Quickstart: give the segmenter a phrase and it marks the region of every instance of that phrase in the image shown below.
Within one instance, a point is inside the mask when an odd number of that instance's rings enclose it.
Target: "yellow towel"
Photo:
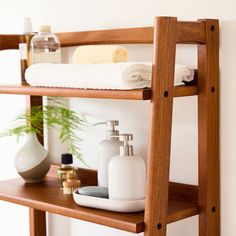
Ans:
[[[74,51],[72,59],[72,62],[80,64],[81,63],[110,63],[115,62],[113,63],[120,62],[127,62],[128,60],[128,50],[124,47],[117,45],[91,45],[87,46],[80,46]]]

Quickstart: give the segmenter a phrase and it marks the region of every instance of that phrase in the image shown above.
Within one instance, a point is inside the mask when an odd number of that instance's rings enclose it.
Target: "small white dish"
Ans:
[[[127,213],[138,212],[143,211],[145,207],[145,199],[129,201],[119,200],[114,200],[89,196],[82,195],[78,193],[78,189],[73,192],[73,198],[76,203],[81,206],[89,207],[94,208],[111,211]]]

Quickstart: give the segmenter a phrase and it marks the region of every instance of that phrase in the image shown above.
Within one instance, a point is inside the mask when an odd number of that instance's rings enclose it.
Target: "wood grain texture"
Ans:
[[[179,183],[173,182],[169,182],[169,199],[172,199],[185,201],[192,202],[198,204],[198,186],[186,184]]]
[[[198,151],[199,157],[199,204],[201,208],[199,227],[199,236],[220,236],[220,189],[219,152],[219,24],[217,20],[203,20],[200,22],[205,22],[206,26],[206,45],[198,45],[198,86],[199,90],[198,103],[198,139],[199,147]]]
[[[57,33],[57,35],[61,42],[62,47],[74,46],[81,45],[104,44],[153,44],[153,39],[154,27],[143,27],[141,28],[137,28],[115,29],[107,30],[89,31],[79,32]],[[205,25],[199,22],[178,22],[177,25],[176,43],[205,43]]]
[[[196,22],[180,21],[178,21],[177,24],[176,43],[178,43],[185,44],[183,43],[192,44],[204,44],[206,40],[205,29],[205,24],[196,24]]]
[[[26,85],[2,85],[0,88],[0,94],[17,94],[21,95],[44,96],[70,97],[92,98],[111,99],[117,99],[138,100],[151,100],[151,89],[124,90],[99,90],[87,89],[65,88],[50,88],[34,87]],[[174,97],[192,96],[198,94],[198,90],[197,86],[193,84],[194,85],[179,86],[174,88]]]
[[[56,33],[61,42],[61,46],[64,47],[83,45],[100,44],[153,44],[153,39],[154,27],[141,27],[139,28],[134,28],[114,29],[102,30],[90,31],[78,32],[74,32]],[[205,43],[205,24],[201,22],[181,21],[177,23],[176,43]],[[0,35],[0,50],[13,49],[18,49],[19,44],[25,35]]]
[[[0,34],[0,50],[15,49],[19,49],[19,43],[22,42],[22,36],[24,39],[24,35],[10,34],[4,34],[6,35]]]
[[[145,214],[145,236],[162,236],[166,235],[166,228],[167,220],[166,218],[168,206],[168,194],[169,174],[170,156],[171,138],[172,116],[173,101],[174,81],[174,72],[176,43],[176,34],[177,18],[171,17],[158,17],[155,22],[154,45],[154,52],[152,82],[151,116],[150,121],[149,140],[147,166],[147,188]]]
[[[30,230],[30,236],[46,236],[46,213],[43,211],[37,210],[33,208],[29,208]]]
[[[5,86],[0,86],[0,93],[5,94],[20,94],[24,95],[45,96],[70,97],[93,98],[114,99],[118,99],[141,100],[145,100],[150,99],[151,95],[151,93],[150,89],[125,90],[102,90],[88,89],[66,88],[49,88],[35,87],[24,85],[9,85],[7,86],[3,85]]]
[[[136,213],[117,213],[78,206],[73,200],[71,195],[64,195],[62,191],[59,189],[57,179],[49,176],[43,182],[36,184],[25,184],[22,179],[14,179],[0,182],[0,200],[3,200],[33,208],[38,210],[52,213],[87,221],[123,230],[135,233],[143,232],[144,228],[144,212]],[[191,202],[174,200],[170,200],[169,203],[167,217],[167,222],[170,223],[198,214],[199,210],[197,204]]]

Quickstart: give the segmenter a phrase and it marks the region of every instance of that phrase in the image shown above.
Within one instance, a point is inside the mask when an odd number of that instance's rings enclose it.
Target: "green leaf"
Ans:
[[[84,117],[80,116],[74,111],[68,108],[66,108],[66,104],[62,102],[56,97],[51,97],[47,99],[54,104],[53,105],[33,106],[30,110],[28,109],[24,110],[17,116],[13,122],[12,128],[10,128],[0,134],[0,137],[9,136],[15,136],[18,138],[23,135],[29,133],[34,132],[41,135],[43,134],[43,128],[52,128],[59,129],[59,139],[61,143],[68,142],[69,144],[69,150],[74,157],[87,166],[86,162],[83,160],[80,148],[79,147],[83,140],[78,136],[78,131],[86,128],[87,122]]]

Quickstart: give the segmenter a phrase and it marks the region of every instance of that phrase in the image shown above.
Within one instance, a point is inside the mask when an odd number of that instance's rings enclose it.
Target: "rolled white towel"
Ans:
[[[115,62],[113,63],[122,62],[127,62],[128,60],[128,51],[125,47],[117,45],[88,45],[84,46],[79,46],[74,52],[72,58],[72,62],[77,64],[86,63],[84,64],[93,63],[110,63]]]
[[[50,63],[34,64],[27,69],[25,74],[26,80],[31,86],[76,88],[89,89],[116,89],[125,90],[143,88],[152,86],[151,85],[152,68],[151,63],[144,63],[130,62],[126,63],[115,63],[93,64],[48,64]],[[178,66],[176,71],[175,80],[175,86],[185,84],[180,81],[191,81],[193,78],[194,71],[191,69],[187,70],[185,66]]]
[[[152,68],[151,63],[147,64],[147,63],[145,64],[135,64],[131,65],[125,70],[124,71],[122,75],[122,79],[125,85],[126,85],[131,88],[139,88],[150,87],[151,85],[152,72]]]
[[[151,85],[152,71],[152,67],[151,63],[141,63],[139,64],[134,64],[128,67],[123,73],[122,77],[124,84],[131,88],[146,87],[150,87]],[[194,70],[185,65],[181,65],[177,64],[176,63],[175,68],[174,86],[184,85],[185,83],[183,82],[189,82],[193,80],[194,78]]]
[[[191,82],[194,78],[194,70],[190,68],[190,67],[186,65],[182,65],[176,64],[175,67],[175,84],[180,83],[187,82]]]

